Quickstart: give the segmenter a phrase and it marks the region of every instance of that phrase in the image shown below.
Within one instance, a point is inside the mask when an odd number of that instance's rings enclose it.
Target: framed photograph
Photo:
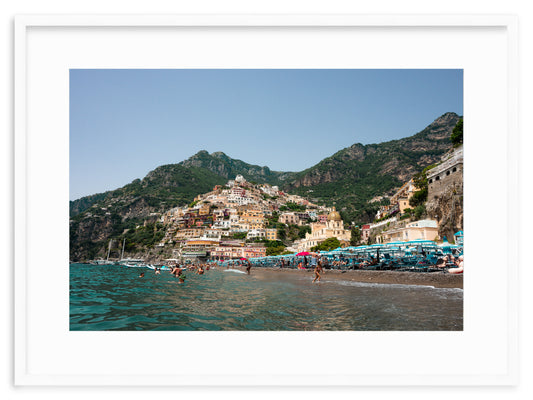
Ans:
[[[17,16],[15,24],[15,385],[317,386],[514,385],[517,380],[517,220],[517,20],[509,16],[360,16],[352,15],[74,16]],[[71,199],[108,190],[89,186],[104,176],[111,182],[118,169],[128,170],[126,190],[141,190],[143,176],[162,165],[185,160],[182,152],[199,151],[190,165],[202,157],[226,157],[214,143],[229,143],[226,152],[244,142],[252,164],[267,165],[262,155],[278,153],[280,159],[318,158],[296,170],[304,170],[321,160],[312,150],[323,146],[335,152],[354,144],[341,141],[327,124],[313,132],[312,125],[320,125],[319,116],[293,117],[306,108],[302,104],[313,96],[340,121],[358,105],[334,100],[357,92],[366,93],[359,106],[372,101],[375,121],[388,121],[393,127],[400,114],[415,114],[421,104],[442,104],[453,84],[459,111],[435,116],[455,126],[461,121],[462,208],[464,212],[464,254],[468,264],[460,285],[445,289],[425,283],[431,295],[399,282],[415,306],[433,304],[417,316],[394,296],[380,296],[361,285],[349,292],[320,283],[305,282],[316,291],[293,291],[315,298],[314,309],[346,316],[327,324],[295,320],[279,329],[261,306],[248,310],[257,315],[252,324],[241,323],[238,309],[226,309],[237,322],[227,325],[216,324],[218,316],[200,312],[207,305],[195,296],[187,306],[186,325],[160,325],[152,319],[164,319],[187,302],[186,296],[150,317],[140,313],[113,314],[119,307],[140,310],[146,305],[100,294],[115,292],[124,276],[111,278],[98,270],[71,266],[70,261],[100,260],[135,263],[123,255],[135,247],[127,242],[149,232],[150,245],[172,260],[164,250],[167,238],[157,226],[182,212],[172,203],[176,213],[147,215],[154,220],[133,221],[117,229],[115,242],[107,241],[108,251],[73,244],[72,225],[78,224],[68,206]],[[303,232],[290,250],[314,259],[318,235],[333,229],[348,247],[351,235],[340,217],[358,213],[338,197],[339,212],[330,204],[317,206],[311,219],[325,218],[322,224]],[[236,283],[248,260],[264,259],[258,246],[239,244],[235,254],[191,240],[179,249],[179,260],[210,255],[212,264],[230,271]],[[214,184],[211,201],[226,190],[225,202],[253,202],[240,191],[256,192],[264,201],[287,195],[274,184],[262,186],[241,175],[230,176],[227,183],[210,180],[203,174],[188,177]],[[290,292],[301,283],[290,281],[274,300],[280,317],[302,306],[301,314],[313,313]],[[165,101],[178,91],[184,116],[166,137],[150,132],[174,114]],[[368,310],[385,321],[364,317],[365,328],[357,329],[351,294],[358,290],[357,303],[369,301]],[[186,228],[197,229],[212,214],[202,208],[205,198],[195,192],[189,206],[198,217]],[[273,206],[276,210],[315,202],[310,191]],[[216,305],[230,294],[226,288],[202,287]],[[280,114],[299,136],[296,144],[290,133],[274,134]],[[246,232],[261,235],[254,212],[245,211]],[[437,180],[457,171],[450,166],[428,175],[430,191]],[[422,82],[421,76],[431,76],[416,102],[412,81]],[[327,290],[339,299],[340,308],[323,307]],[[249,129],[243,136],[231,136],[236,117]],[[355,258],[332,257],[337,266],[355,265]],[[119,121],[129,120],[119,140],[112,133]],[[494,237],[493,212],[506,222]],[[488,198],[487,188],[497,185],[503,194],[496,199]],[[101,206],[93,212],[104,219],[114,211]],[[375,239],[379,244],[393,241],[391,230]],[[284,96],[297,79],[299,96]],[[392,76],[401,88],[391,99]],[[150,152],[161,158],[146,168]],[[213,103],[234,106],[230,113]],[[256,109],[249,108],[251,86]],[[430,221],[415,228],[433,228]],[[215,239],[204,231],[204,242]],[[275,85],[284,90],[274,93],[269,90]],[[242,289],[234,283],[231,294]],[[427,256],[421,244],[416,251]],[[131,282],[145,277],[136,273]],[[379,212],[393,212],[386,205]],[[133,82],[143,90],[131,90]],[[138,148],[126,146],[136,140]],[[241,231],[231,232],[239,240]]]

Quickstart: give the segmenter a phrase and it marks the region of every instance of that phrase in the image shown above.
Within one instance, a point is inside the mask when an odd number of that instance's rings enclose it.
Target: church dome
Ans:
[[[328,221],[342,221],[342,219],[339,213],[333,207],[333,211],[328,215]]]

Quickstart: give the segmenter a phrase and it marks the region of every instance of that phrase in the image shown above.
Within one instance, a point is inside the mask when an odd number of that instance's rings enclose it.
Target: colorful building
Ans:
[[[298,251],[308,251],[315,246],[327,239],[334,237],[341,241],[349,241],[351,237],[351,231],[344,229],[344,225],[340,214],[333,208],[332,212],[328,216],[328,221],[324,224],[319,222],[311,224],[311,233],[306,233],[305,239],[302,239],[297,246]]]

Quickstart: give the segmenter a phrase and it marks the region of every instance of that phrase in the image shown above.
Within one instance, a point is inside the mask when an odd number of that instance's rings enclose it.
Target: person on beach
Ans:
[[[444,256],[444,257],[438,259],[435,265],[435,267],[440,268],[445,268],[448,260],[448,256]]]
[[[310,260],[310,267],[316,269],[317,263],[317,259],[316,255],[312,255],[311,259]]]
[[[312,282],[313,283],[318,280],[320,283],[321,278],[322,268],[321,262],[318,262],[316,265],[315,270],[314,268],[315,277]]]
[[[247,261],[246,273],[249,274],[250,274],[250,270],[252,265],[251,264],[249,260],[245,260]]]
[[[457,267],[448,269],[448,273],[455,274],[459,274],[463,273],[464,269],[464,262],[463,260],[464,258],[462,254],[461,257],[460,255],[456,261],[456,263]]]

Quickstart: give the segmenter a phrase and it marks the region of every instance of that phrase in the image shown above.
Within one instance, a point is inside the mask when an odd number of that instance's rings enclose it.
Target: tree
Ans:
[[[429,189],[425,188],[418,191],[414,192],[412,196],[409,200],[410,207],[411,206],[415,208],[419,206],[424,204],[427,200],[428,190]]]
[[[450,138],[454,146],[456,147],[463,143],[463,118],[461,118],[457,123],[453,130]]]
[[[419,219],[426,213],[426,209],[424,205],[422,204],[421,204],[417,206],[416,207],[414,210],[415,219]]]
[[[356,246],[360,244],[361,238],[361,232],[358,226],[352,226],[351,231],[350,245],[352,246]]]
[[[336,237],[332,237],[327,239],[320,243],[318,245],[311,248],[312,251],[329,251],[337,248],[340,247],[340,242]]]
[[[281,240],[285,240],[287,236],[286,230],[284,225],[282,224],[278,224],[277,231],[277,235]]]
[[[431,169],[435,167],[435,165],[431,165],[423,169],[423,171],[413,176],[413,180],[415,185],[419,190],[413,193],[413,196],[409,200],[409,204],[414,208],[425,203],[427,201],[428,189],[428,185],[427,172]]]
[[[307,233],[311,234],[311,230],[310,226],[306,225],[304,225],[298,227],[299,231],[298,233],[298,237],[302,239],[305,238],[306,234]]]

